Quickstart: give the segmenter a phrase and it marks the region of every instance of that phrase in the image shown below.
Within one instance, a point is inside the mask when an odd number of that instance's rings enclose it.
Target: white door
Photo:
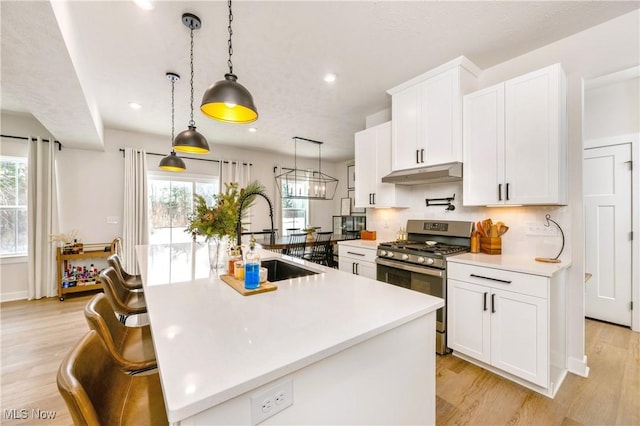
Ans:
[[[460,352],[487,363],[491,363],[491,354],[490,347],[491,341],[490,334],[491,330],[490,321],[490,288],[457,280],[449,279],[448,284],[447,302],[448,322],[448,339],[447,346],[454,351]]]
[[[631,185],[632,180],[631,163],[631,144],[623,144],[611,146],[585,149],[583,170],[584,174],[585,244],[585,271],[592,274],[592,278],[586,283],[585,310],[586,316],[627,326],[631,326],[631,276],[632,272],[631,257],[632,250],[631,231],[632,198]]]
[[[548,387],[548,373],[547,300],[540,298],[508,291],[492,289],[490,306],[491,310],[491,364],[496,367],[543,387]]]

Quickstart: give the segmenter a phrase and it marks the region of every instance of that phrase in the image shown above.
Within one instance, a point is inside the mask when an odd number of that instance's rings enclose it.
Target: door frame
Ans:
[[[631,156],[633,164],[632,175],[632,215],[631,219],[632,223],[633,238],[632,245],[632,284],[631,282],[633,307],[632,314],[631,329],[636,332],[640,332],[640,239],[640,133],[633,133],[600,138],[584,140],[583,147],[583,151],[589,148],[595,148],[631,143]],[[582,230],[586,233],[586,229]]]

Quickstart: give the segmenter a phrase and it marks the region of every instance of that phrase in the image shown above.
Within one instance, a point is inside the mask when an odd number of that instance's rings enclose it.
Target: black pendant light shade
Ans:
[[[179,133],[173,141],[173,149],[177,151],[189,153],[204,154],[209,152],[209,146],[205,137],[197,131],[195,126],[190,124],[187,129]]]
[[[249,123],[254,121],[259,117],[251,94],[244,86],[237,82],[237,76],[233,74],[227,73],[224,80],[219,81],[209,87],[204,94],[201,107],[201,111],[206,115],[214,119],[225,122],[240,123]]]
[[[190,119],[188,129],[179,133],[173,141],[172,145],[174,150],[182,152],[204,154],[209,152],[209,146],[205,137],[196,130],[195,122],[193,118],[193,106],[194,88],[193,77],[194,73],[193,56],[193,33],[194,29],[199,29],[202,25],[200,19],[195,15],[188,13],[182,14],[182,23],[190,29],[190,37],[191,41],[190,48],[190,66],[191,72],[190,89],[191,93],[190,98]]]
[[[224,79],[217,82],[210,86],[205,92],[202,100],[201,111],[209,117],[223,122],[236,123],[249,123],[257,120],[258,116],[257,109],[254,103],[252,95],[244,86],[237,82],[237,77],[233,71],[232,55],[233,51],[231,38],[233,33],[231,26],[233,20],[232,5],[231,0],[228,0],[229,17],[228,24],[228,62],[229,72],[225,74]]]
[[[183,160],[176,155],[175,151],[172,150],[171,154],[163,158],[160,162],[159,167],[164,170],[175,172],[182,172],[186,171],[186,166]],[[178,74],[171,72],[167,72],[165,75],[171,83],[171,133],[171,138],[172,144],[174,139],[175,119],[175,83],[181,78]]]
[[[186,166],[184,162],[181,158],[176,155],[175,151],[172,151],[171,154],[163,158],[160,162],[159,167],[164,170],[169,171],[178,172],[182,172],[186,171]]]

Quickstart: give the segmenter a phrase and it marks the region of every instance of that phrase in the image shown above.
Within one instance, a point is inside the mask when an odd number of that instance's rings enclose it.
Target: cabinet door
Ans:
[[[496,367],[543,387],[547,387],[549,375],[548,366],[548,331],[547,300],[540,298],[502,290],[492,289],[491,318],[491,364]]]
[[[359,275],[376,280],[377,278],[376,269],[376,264],[368,262],[358,262],[356,265],[356,273]]]
[[[490,288],[456,280],[448,279],[447,303],[448,317],[448,347],[455,351],[459,351],[476,359],[487,363],[491,362],[490,315],[489,307]]]
[[[406,89],[392,96],[392,114],[393,144],[391,156],[393,170],[399,170],[421,166],[418,150],[419,142],[419,135],[421,123],[421,93],[422,85],[417,85]]]
[[[354,262],[352,260],[342,256],[340,256],[339,259],[339,270],[345,272],[349,273],[353,273],[355,271],[353,266]]]
[[[463,168],[464,177],[463,182],[463,204],[471,206],[476,205],[499,204],[504,203],[504,134],[504,83],[496,85],[465,96],[463,102],[464,113],[463,136],[464,153]]]
[[[422,117],[424,129],[418,128],[418,135],[417,148],[421,150],[420,155],[421,165],[431,165],[462,160],[462,153],[460,97],[459,68],[455,68],[428,80],[422,86]]]
[[[381,179],[391,172],[391,157],[390,159],[392,130],[391,121],[375,127],[376,146],[375,151],[375,166],[370,168],[375,168],[375,177],[372,179],[375,184],[375,193],[374,204],[378,206],[392,207],[396,205],[396,201],[395,197],[396,191],[396,185],[389,183],[382,183]]]
[[[566,178],[565,165],[566,140],[564,129],[564,109],[565,101],[563,72],[559,64],[557,64],[505,82],[506,115],[505,178],[509,196],[506,204],[561,204],[566,202],[560,195]]]
[[[369,207],[372,200],[372,195],[375,191],[375,166],[377,153],[375,128],[371,128],[362,131],[355,134],[355,143],[354,147],[355,153],[355,207]]]

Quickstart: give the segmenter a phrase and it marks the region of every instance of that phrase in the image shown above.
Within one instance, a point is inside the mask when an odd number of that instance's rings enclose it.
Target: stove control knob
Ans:
[[[409,259],[409,256],[406,254],[402,254],[401,258],[403,259],[401,260],[405,260]]]
[[[417,260],[418,263],[425,263],[425,260],[427,260],[423,257],[418,257]]]
[[[382,250],[379,252],[379,256],[384,256],[388,253],[384,250]]]
[[[387,255],[387,257],[393,257],[394,255],[394,253],[392,252],[388,252]]]
[[[426,264],[429,265],[435,264],[434,263],[434,259],[432,258],[427,258],[426,260]]]

